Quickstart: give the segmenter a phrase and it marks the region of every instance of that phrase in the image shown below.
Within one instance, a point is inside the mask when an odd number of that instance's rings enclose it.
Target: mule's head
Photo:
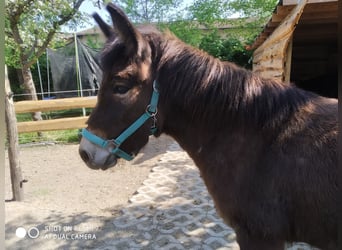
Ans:
[[[151,48],[148,41],[143,36],[133,25],[122,11],[116,5],[110,4],[106,7],[112,17],[113,24],[112,28],[108,25],[96,14],[93,15],[107,39],[103,52],[102,58],[103,78],[100,90],[99,89],[97,105],[88,119],[88,126],[85,132],[92,135],[83,137],[80,143],[79,152],[82,159],[90,168],[97,169],[106,169],[115,165],[120,155],[113,153],[117,146],[117,142],[112,143],[110,140],[116,138],[141,116],[146,110],[149,105],[153,91],[153,85],[155,74],[152,69],[152,61]],[[120,146],[120,150],[125,152],[129,155],[134,156],[147,143],[153,121],[153,119],[148,119],[145,123],[123,142]],[[96,143],[99,138],[100,142]]]

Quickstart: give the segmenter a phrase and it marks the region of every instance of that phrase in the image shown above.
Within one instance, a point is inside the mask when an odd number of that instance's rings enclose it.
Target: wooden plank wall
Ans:
[[[39,111],[45,112],[48,111],[63,110],[81,108],[91,108],[95,107],[97,99],[96,97],[77,97],[75,98],[70,98],[50,100],[28,101],[21,101],[14,104],[16,113],[29,113]],[[77,117],[54,119],[50,120],[34,121],[21,122],[17,123],[18,133],[34,132],[51,131],[56,130],[79,129],[85,127],[88,116],[84,117]]]
[[[282,22],[276,30],[255,50],[253,58],[253,71],[259,74],[264,77],[269,78],[278,79],[284,81],[286,77],[286,72],[290,71],[286,68],[291,66],[290,65],[286,65],[288,54],[292,52],[288,49],[295,27],[299,20],[306,4],[308,0],[302,0],[290,13]]]

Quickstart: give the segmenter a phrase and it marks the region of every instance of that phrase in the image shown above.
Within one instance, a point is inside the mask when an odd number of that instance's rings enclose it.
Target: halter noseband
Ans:
[[[156,120],[157,108],[159,96],[158,85],[155,80],[153,83],[153,91],[150,103],[146,108],[145,114],[143,114],[133,123],[125,130],[115,139],[106,140],[99,137],[89,131],[85,128],[82,129],[82,136],[89,140],[91,142],[103,148],[106,148],[111,145],[115,147],[109,152],[115,155],[128,161],[132,160],[135,157],[128,153],[120,149],[121,144],[129,137],[139,129],[145,122],[151,118],[153,119],[153,123],[151,129],[151,134],[153,134],[157,131],[156,124]]]

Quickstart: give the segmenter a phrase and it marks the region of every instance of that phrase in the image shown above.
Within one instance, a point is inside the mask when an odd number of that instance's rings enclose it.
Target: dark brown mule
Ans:
[[[141,115],[149,104],[153,90],[152,83],[157,81],[160,94],[156,119],[158,131],[156,136],[165,133],[171,135],[194,160],[222,218],[235,229],[241,250],[275,250],[284,248],[284,242],[303,241],[323,249],[337,249],[337,100],[324,98],[277,81],[264,79],[229,62],[222,62],[181,42],[170,34],[162,34],[152,28],[135,28],[119,8],[111,4],[107,7],[115,26],[109,27],[95,14],[96,19],[108,40],[104,48],[102,61],[104,73],[102,85],[98,95],[98,102],[88,121],[88,131],[100,138],[109,139],[115,138]],[[80,155],[89,167],[96,169],[114,166],[118,157],[110,152],[116,146],[101,147],[83,137],[80,146]],[[153,120],[151,118],[120,146],[122,150],[132,155],[137,153],[148,141]]]

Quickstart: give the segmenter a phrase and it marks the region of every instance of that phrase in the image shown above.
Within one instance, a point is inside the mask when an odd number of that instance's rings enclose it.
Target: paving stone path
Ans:
[[[206,189],[197,169],[184,151],[175,143],[170,146],[168,151],[162,156],[159,163],[153,169],[148,178],[137,191],[126,208],[121,211],[121,215],[116,217],[113,221],[116,230],[114,238],[108,239],[100,246],[96,249],[104,250],[123,249],[147,249],[163,249],[167,250],[190,249],[199,250],[220,249],[235,250],[239,249],[238,245],[235,240],[236,236],[233,230],[224,224],[217,214],[212,201]],[[287,248],[290,250],[306,250],[313,249],[303,244],[297,244]]]

